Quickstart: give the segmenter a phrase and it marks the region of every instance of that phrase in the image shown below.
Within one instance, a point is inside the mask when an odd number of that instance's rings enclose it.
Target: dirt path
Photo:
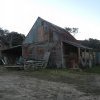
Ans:
[[[24,74],[22,75],[18,72],[11,72],[7,73],[0,73],[0,100],[100,100],[100,96],[94,96],[85,94],[87,93],[80,92],[80,91],[75,89],[74,85],[70,85],[66,83],[54,82],[42,80],[32,77],[28,76],[24,76]],[[98,78],[95,79],[98,80]]]

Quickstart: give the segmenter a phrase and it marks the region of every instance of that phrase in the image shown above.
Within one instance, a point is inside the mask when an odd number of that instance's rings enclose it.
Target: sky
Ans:
[[[95,39],[99,39],[100,41],[100,4],[100,0],[0,0],[0,27],[4,29],[6,29],[10,31],[14,31],[27,35],[33,25],[38,17],[38,16],[54,24],[63,28],[68,27],[74,27],[79,28],[78,32],[75,36],[76,39],[81,40],[92,38]]]

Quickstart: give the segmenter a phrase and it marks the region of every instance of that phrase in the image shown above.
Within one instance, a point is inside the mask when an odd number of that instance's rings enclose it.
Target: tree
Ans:
[[[3,36],[4,35],[4,31],[1,27],[0,29],[0,36]]]
[[[80,41],[82,45],[83,44],[85,46],[87,46],[94,49],[99,50],[100,50],[100,40],[95,39],[91,38],[88,39],[90,40],[86,40]]]
[[[11,47],[14,46],[21,45],[24,39],[25,39],[25,35],[21,34],[17,32],[9,32],[9,31],[5,29],[5,30],[1,28],[0,29],[0,41],[1,41]]]
[[[77,34],[78,32],[78,28],[71,28],[67,27],[64,29],[70,33],[73,33],[75,37],[76,32]]]
[[[5,29],[4,31],[1,27],[0,29],[0,42],[1,40],[4,44],[8,45],[8,44],[5,37]]]
[[[8,41],[10,47],[14,46],[21,45],[24,39],[25,39],[25,35],[21,34],[20,34],[17,32],[12,32],[6,35],[6,41]]]

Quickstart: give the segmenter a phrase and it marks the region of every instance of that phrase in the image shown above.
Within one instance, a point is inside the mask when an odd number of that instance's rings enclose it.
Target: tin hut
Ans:
[[[33,26],[26,37],[25,41],[23,42],[22,51],[22,55],[26,61],[31,60],[36,61],[40,61],[40,59],[43,63],[46,62],[48,67],[55,67],[59,68],[64,67],[71,68],[75,68],[79,67],[80,63],[81,61],[82,63],[82,54],[83,56],[85,64],[86,62],[86,56],[83,54],[86,54],[87,51],[90,55],[90,51],[91,49],[84,46],[80,44],[79,43],[71,34],[64,29],[49,22],[39,17],[38,18]]]

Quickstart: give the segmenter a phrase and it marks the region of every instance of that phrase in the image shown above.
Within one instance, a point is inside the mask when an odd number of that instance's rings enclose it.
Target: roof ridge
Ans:
[[[59,26],[48,21],[40,17],[38,17],[37,20],[40,19],[45,22],[50,24],[52,27],[56,28],[57,31],[62,31],[63,31],[63,32],[68,34],[76,40],[74,36],[72,35],[67,31],[63,28]],[[58,28],[58,29],[57,30],[57,28]],[[61,30],[59,30],[59,29],[60,29]]]

